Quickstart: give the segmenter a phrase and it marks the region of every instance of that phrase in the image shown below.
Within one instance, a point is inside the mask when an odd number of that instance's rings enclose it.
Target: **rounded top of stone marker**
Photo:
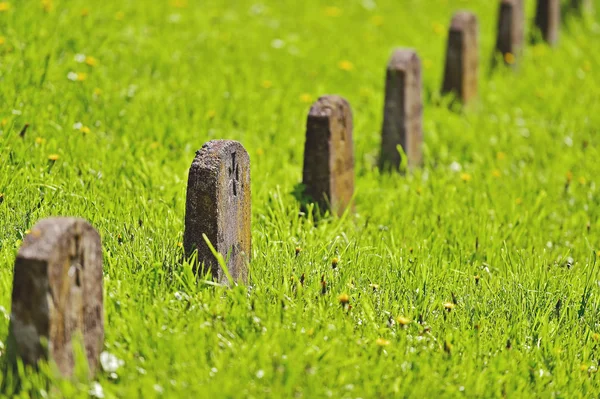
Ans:
[[[461,31],[467,28],[472,26],[476,26],[477,22],[477,16],[470,11],[462,10],[456,12],[453,16],[450,28],[451,31]]]
[[[46,260],[51,255],[55,253],[55,247],[65,233],[70,232],[76,235],[80,235],[84,233],[99,235],[93,227],[88,221],[82,218],[70,217],[50,217],[39,221],[32,228],[29,234],[26,235],[18,252],[18,257],[30,259]]]
[[[399,48],[394,50],[392,54],[388,63],[388,68],[399,69],[405,69],[416,64],[420,64],[420,59],[415,49],[407,48]]]
[[[332,115],[335,111],[336,108],[337,110],[343,112],[345,108],[347,112],[351,112],[349,104],[347,100],[342,97],[338,95],[326,95],[320,97],[311,107],[309,113],[309,117],[328,117]]]
[[[196,151],[196,155],[192,164],[192,168],[207,169],[211,169],[218,168],[224,156],[227,156],[234,152],[242,154],[247,158],[249,158],[246,150],[240,142],[232,140],[224,140],[220,139],[218,140],[212,140],[204,144],[200,149]]]

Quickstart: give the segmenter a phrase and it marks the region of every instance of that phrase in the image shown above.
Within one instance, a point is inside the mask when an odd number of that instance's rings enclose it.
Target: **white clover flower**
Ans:
[[[89,395],[96,398],[100,398],[101,399],[105,397],[103,389],[99,382],[93,382],[91,387],[89,391]]]
[[[271,47],[272,47],[276,49],[280,49],[284,47],[285,46],[285,42],[281,39],[274,39],[271,43]]]
[[[100,362],[102,367],[104,371],[111,373],[115,372],[119,368],[124,365],[124,361],[118,358],[114,355],[104,350],[100,355]]]
[[[67,78],[72,81],[77,81],[78,79],[78,74],[75,72],[72,71],[67,74]]]
[[[456,172],[460,172],[462,170],[462,166],[457,162],[455,161],[451,163],[450,166],[451,171]]]
[[[86,58],[85,54],[84,54],[79,53],[74,56],[74,60],[79,63],[81,63],[85,62]]]
[[[80,122],[76,122],[73,126],[73,129],[78,130],[80,130],[83,126],[84,125]]]
[[[153,389],[154,387],[154,389],[157,393],[161,394],[165,391],[164,390],[162,386],[158,384],[154,384]]]

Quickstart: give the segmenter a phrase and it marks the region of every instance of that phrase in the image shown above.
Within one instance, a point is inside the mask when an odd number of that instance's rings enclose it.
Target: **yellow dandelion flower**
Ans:
[[[186,8],[188,5],[188,1],[186,0],[171,0],[169,4],[173,7],[176,8]]]
[[[339,259],[336,257],[335,256],[332,260],[331,264],[333,269],[337,268],[338,262],[339,264]]]
[[[375,341],[378,346],[382,347],[390,345],[391,342],[390,341],[383,338],[379,338]]]
[[[0,36],[0,45],[1,45],[5,44],[6,40],[4,36]]]
[[[53,162],[57,161],[60,157],[58,154],[51,154],[48,156],[48,160],[52,161]]]
[[[433,30],[436,35],[440,36],[444,34],[445,30],[445,29],[444,25],[438,22],[434,22],[432,25]]]
[[[587,182],[585,177],[581,176],[579,178],[579,182],[581,185],[585,185],[586,183]]]
[[[262,148],[258,148],[260,149],[257,149],[256,153],[258,156],[262,156],[264,154],[264,150]],[[300,250],[298,246],[297,248],[297,252],[301,251],[301,248]]]
[[[89,14],[89,9],[85,8],[81,10],[81,16],[83,17],[87,17]]]
[[[272,87],[272,82],[269,80],[264,80],[261,84],[262,87],[266,89],[268,89]]]
[[[512,65],[514,64],[516,60],[514,54],[508,52],[504,54],[504,60],[507,64]]]
[[[31,230],[27,229],[28,230],[25,230],[24,234],[27,235],[31,233]]]
[[[450,302],[447,302],[443,303],[444,310],[445,309],[449,312],[455,308],[457,306],[454,303]]]
[[[304,93],[300,95],[300,101],[304,103],[310,103],[314,100],[313,99],[311,95],[307,93]]]
[[[152,149],[156,149],[160,147],[160,143],[158,142],[154,142],[150,144],[150,148]]]
[[[573,178],[573,174],[572,171],[568,171],[566,175],[567,184],[571,182]]]
[[[116,19],[114,20],[120,21],[124,19],[125,15],[123,11],[119,11],[117,13],[116,11],[114,18]]]
[[[92,67],[97,65],[98,61],[97,59],[91,56],[87,56],[85,59],[85,63],[90,66],[92,66]]]
[[[584,364],[581,364],[580,366],[580,370],[582,371],[586,371],[588,370],[588,366]]]
[[[600,256],[600,250],[598,250],[596,254],[599,258]]]
[[[177,242],[176,246],[177,244],[177,248],[178,246],[179,248],[183,247],[183,243],[181,242]]]
[[[81,132],[85,134],[87,134],[91,132],[91,129],[90,128],[86,126],[82,126],[80,129]]]
[[[501,171],[497,169],[496,169],[492,171],[492,175],[497,178],[501,177]]]
[[[590,61],[585,61],[582,68],[585,72],[590,72],[591,70],[592,65],[591,65]]]
[[[506,153],[502,152],[498,152],[496,155],[497,160],[501,160],[500,161],[505,159],[506,157]]]
[[[38,144],[43,144],[45,141],[45,139],[40,137],[38,137],[35,139],[35,143]]]
[[[460,177],[462,181],[468,182],[472,180],[472,176],[468,173],[461,173]]]
[[[371,23],[376,26],[381,26],[384,24],[384,20],[383,16],[379,15],[374,15],[370,20]]]
[[[342,70],[346,71],[350,71],[354,69],[354,65],[350,61],[346,60],[343,60],[338,63],[338,67]]]
[[[49,12],[52,10],[53,6],[53,1],[51,0],[41,0],[41,4],[44,11]]]
[[[595,332],[592,336],[592,338],[595,342],[596,341],[600,340],[600,334],[596,333]]]
[[[398,316],[396,319],[396,320],[399,325],[406,326],[410,324],[411,322],[412,321],[408,318],[402,316]]]
[[[11,7],[10,3],[6,2],[0,2],[0,12],[4,12],[9,10]]]
[[[102,90],[99,88],[94,88],[93,93],[94,96],[98,96],[102,95]]]
[[[7,126],[5,125],[9,122],[8,121],[5,117],[0,123],[2,127]]]
[[[331,7],[326,7],[324,11],[324,14],[329,17],[336,17],[340,15],[341,15],[342,11],[340,8],[333,6],[329,6]]]
[[[77,81],[85,81],[87,78],[87,74],[85,73],[78,73],[77,76]]]
[[[340,304],[344,306],[348,304],[350,300],[349,294],[343,293],[338,296],[338,300],[340,303]]]
[[[212,110],[208,110],[206,114],[206,119],[212,120],[216,115],[216,111],[211,109]]]
[[[521,203],[523,202],[522,197],[521,199],[520,197],[516,199],[515,202],[517,205],[523,204]]]

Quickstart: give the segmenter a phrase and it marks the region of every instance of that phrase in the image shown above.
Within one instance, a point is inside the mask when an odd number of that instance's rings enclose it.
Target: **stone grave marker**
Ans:
[[[397,149],[398,144],[402,147],[407,157],[409,168],[419,166],[422,162],[422,116],[423,110],[422,95],[421,63],[416,51],[409,49],[397,49],[393,53],[387,67],[384,110],[384,118],[383,122],[380,167],[384,169],[390,168],[399,169],[401,161],[401,156]]]
[[[214,247],[227,260],[227,267],[234,281],[239,282],[247,282],[251,247],[251,206],[250,159],[245,149],[239,142],[230,140],[214,140],[205,144],[198,150],[189,170],[186,207],[184,239],[184,249],[189,257],[196,249],[198,253],[198,265],[204,264],[205,269],[210,271],[214,279],[221,283],[228,284],[228,278],[203,238],[204,233]]]
[[[330,209],[333,214],[342,215],[351,202],[354,190],[354,165],[353,142],[352,136],[353,128],[352,112],[349,104],[344,98],[334,95],[327,95],[319,98],[311,107],[307,119],[303,174],[304,194],[317,204],[322,211]]]
[[[501,0],[499,8],[497,38],[496,45],[496,49],[503,57],[505,64],[515,66],[524,44],[524,28],[525,24],[524,5],[523,0]]]
[[[443,94],[454,93],[463,104],[467,104],[477,96],[478,84],[478,24],[476,16],[472,13],[467,11],[459,11],[453,16],[449,30],[448,42],[445,71],[442,92]]]
[[[559,0],[538,0],[537,5],[535,19],[535,23],[540,32],[542,38],[551,45],[555,45],[557,43],[559,36],[559,31],[561,19],[560,12],[561,5]]]
[[[83,345],[91,374],[96,372],[104,338],[102,248],[99,234],[87,221],[78,218],[52,217],[40,221],[32,228],[19,249],[14,268],[11,317],[9,330],[9,356],[14,362],[18,356],[26,364],[34,365],[40,360],[49,358],[54,361],[63,375],[71,376],[74,366],[73,346],[76,341]]]
[[[594,9],[592,0],[571,0],[570,5],[572,10],[578,11],[579,12],[590,12]]]

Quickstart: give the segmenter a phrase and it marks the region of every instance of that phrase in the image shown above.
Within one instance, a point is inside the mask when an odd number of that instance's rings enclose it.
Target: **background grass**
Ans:
[[[597,377],[600,313],[598,267],[600,216],[598,195],[600,107],[600,26],[597,16],[566,17],[558,47],[527,46],[519,70],[489,71],[495,36],[497,7],[488,0],[237,1],[136,1],[26,0],[0,4],[0,180],[0,342],[7,336],[13,263],[22,238],[38,219],[53,215],[76,215],[88,219],[101,233],[104,248],[106,351],[123,361],[118,370],[99,373],[96,386],[80,378],[70,382],[54,379],[50,390],[41,374],[26,372],[24,396],[87,397],[90,388],[108,397],[291,397],[488,396],[591,397],[600,394]],[[249,286],[226,290],[198,281],[180,261],[187,171],[197,148],[215,138],[237,139],[247,148],[252,161],[253,257]],[[290,193],[301,178],[305,120],[310,103],[323,93],[344,95],[353,107],[356,168],[356,214],[318,224],[297,216],[298,205]],[[385,67],[392,50],[397,46],[417,49],[423,61],[425,166],[409,176],[380,174],[376,168],[382,118]],[[465,112],[448,111],[439,97],[448,23],[454,10],[467,8],[477,13],[480,24],[480,103]],[[339,305],[339,295],[348,294],[350,310]],[[399,315],[413,321],[404,328],[395,320]],[[23,140],[18,136],[25,122],[31,124]],[[454,298],[457,306],[449,312],[442,306]],[[526,0],[529,21],[536,3]],[[321,295],[323,278],[328,291]]]

